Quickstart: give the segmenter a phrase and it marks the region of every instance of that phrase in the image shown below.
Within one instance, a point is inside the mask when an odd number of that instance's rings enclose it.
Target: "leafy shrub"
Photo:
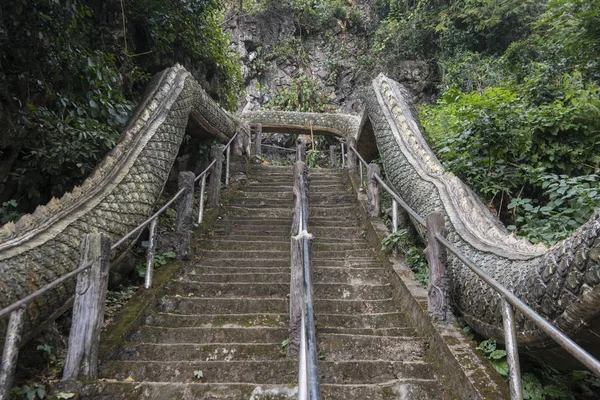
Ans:
[[[317,81],[305,75],[299,75],[293,79],[290,87],[283,89],[271,99],[267,106],[271,109],[275,110],[288,111],[317,112],[325,112],[330,111],[334,108],[329,104],[329,97]]]

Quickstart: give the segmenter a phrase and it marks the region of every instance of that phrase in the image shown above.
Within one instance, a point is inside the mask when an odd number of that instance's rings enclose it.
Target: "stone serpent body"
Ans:
[[[320,114],[285,112],[259,112],[242,115],[239,120],[218,107],[183,67],[177,66],[162,73],[154,82],[122,136],[119,144],[80,187],[23,218],[18,223],[5,226],[0,231],[0,307],[8,305],[76,267],[79,259],[79,244],[84,233],[95,231],[107,232],[115,241],[150,215],[161,192],[184,136],[188,118],[192,118],[207,131],[218,137],[230,137],[247,123],[260,123],[269,131],[339,135],[356,143],[367,116],[372,126],[388,179],[401,197],[423,217],[434,210],[444,214],[449,232],[448,239],[465,254],[537,311],[569,335],[579,334],[594,323],[600,301],[599,287],[600,217],[598,211],[570,238],[549,249],[542,246],[534,246],[511,235],[459,179],[445,171],[423,139],[414,111],[407,99],[408,95],[400,85],[382,75],[375,79],[366,97],[367,113],[361,117],[341,114]],[[456,259],[448,256],[452,300],[456,309],[475,330],[485,336],[502,338],[502,326],[499,297]],[[31,329],[68,301],[74,291],[74,282],[54,290],[29,306],[27,329]],[[536,346],[546,344],[545,339],[532,325],[517,315],[520,346]],[[4,335],[5,319],[0,324],[0,336]]]

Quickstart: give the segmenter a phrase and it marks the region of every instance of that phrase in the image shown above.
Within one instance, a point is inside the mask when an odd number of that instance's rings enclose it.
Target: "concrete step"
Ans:
[[[201,282],[242,282],[246,283],[251,282],[267,282],[289,284],[290,280],[290,273],[272,273],[274,272],[265,273],[261,271],[259,272],[247,272],[241,273],[236,271],[231,273],[191,273],[191,272],[181,277],[183,280]]]
[[[255,327],[236,327],[232,328],[228,327],[178,327],[178,328],[155,326],[140,326],[138,329],[127,337],[127,342],[172,344],[176,343],[199,344],[228,343],[280,343],[287,338],[287,329],[283,328]]]
[[[201,381],[207,383],[242,383],[265,384],[294,384],[297,380],[297,360],[263,361],[207,361],[197,362],[175,361],[109,361],[104,363],[100,369],[101,377],[123,380],[130,378],[136,381],[173,382],[193,382],[201,380],[195,376],[194,371],[202,371],[203,375]]]
[[[335,283],[359,285],[370,285],[385,284],[389,283],[388,270],[379,268],[379,269],[370,268],[366,269],[360,268],[355,268],[351,269],[345,268],[322,268],[314,268],[313,275],[313,282],[321,284],[322,283]]]
[[[290,287],[289,283],[257,282],[218,282],[190,281],[185,280],[173,282],[176,284],[171,285],[171,293],[186,296],[192,295],[198,297],[205,297],[216,298],[220,297],[233,298],[239,297],[242,298],[249,297],[253,298],[258,297],[276,297],[285,298],[290,292]]]
[[[402,328],[406,327],[410,327],[410,323],[404,313],[395,312],[379,313],[347,314],[329,314],[319,313],[315,315],[316,326],[318,331],[329,328],[358,329]]]
[[[194,314],[233,314],[256,313],[285,313],[288,308],[288,302],[286,299],[272,298],[212,298],[182,297],[166,296],[162,298],[157,310],[161,312],[187,315]]]
[[[416,362],[409,362],[382,360],[356,361],[325,361],[323,360],[318,362],[319,373],[322,384],[375,384],[388,382],[402,377],[402,379],[434,379],[432,372],[433,368],[431,364],[422,361]]]
[[[258,268],[275,268],[279,270],[270,272],[276,272],[289,271],[290,264],[288,259],[283,258],[283,262],[281,259],[259,260],[239,258],[236,259],[232,258],[220,258],[211,260],[204,257],[203,258],[199,258],[184,268],[184,271],[191,270],[196,270],[196,268],[239,268],[242,273],[244,269],[251,268],[253,272]],[[230,269],[227,273],[236,272]]]
[[[198,242],[197,247],[203,251],[208,250],[221,250],[226,251],[229,249],[237,251],[249,250],[250,251],[257,251],[266,250],[273,251],[290,252],[290,241],[253,241],[245,240],[241,241],[231,240],[228,238],[214,238],[210,240],[202,240]],[[202,252],[199,256],[203,256]]]
[[[244,198],[238,197],[226,202],[230,206],[244,207],[255,208],[287,208],[291,209],[293,206],[293,202],[291,199],[281,198],[272,198],[260,197]]]
[[[172,343],[127,343],[123,344],[114,359],[124,361],[216,361],[252,361],[275,360],[284,356],[281,353],[281,342],[265,343],[236,343],[227,341],[223,343],[204,344]]]
[[[96,384],[85,386],[80,393],[80,398],[90,400],[120,400],[143,399],[153,400],[178,399],[210,399],[233,400],[245,399],[264,400],[291,400],[297,398],[297,388],[294,383],[287,385],[271,385],[248,383],[229,383],[225,384],[205,383],[197,383],[203,379],[193,378],[194,382],[188,382],[186,377],[182,382],[120,382],[112,380],[106,381],[101,381]]]
[[[235,314],[213,315],[207,314],[183,315],[164,313],[151,313],[144,318],[144,324],[150,326],[187,327],[264,327],[287,328],[288,322],[288,314],[269,314],[265,313],[255,314]]]
[[[248,250],[244,251],[232,250],[204,250],[197,255],[195,259],[214,260],[220,259],[263,260],[280,260],[287,263],[289,266],[290,258],[290,251],[289,248],[286,250],[275,250],[271,251],[263,250]]]
[[[431,400],[446,399],[443,388],[436,380],[430,379],[395,379],[379,384],[322,384],[321,387],[322,398],[333,400],[361,399],[378,400],[396,400],[400,399],[421,400]]]
[[[421,362],[425,359],[426,345],[423,339],[413,337],[395,336],[344,334],[323,333],[318,331],[318,349],[322,360],[327,361],[380,360],[385,360],[411,362]]]
[[[314,305],[315,313],[319,314],[320,313],[334,314],[338,313],[342,314],[355,313],[371,313],[392,312],[397,310],[396,306],[392,299],[364,300],[342,300],[322,299],[316,298]]]

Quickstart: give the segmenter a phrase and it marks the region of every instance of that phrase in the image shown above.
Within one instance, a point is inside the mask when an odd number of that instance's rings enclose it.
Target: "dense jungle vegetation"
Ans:
[[[0,224],[32,210],[36,205],[46,203],[51,197],[60,195],[82,181],[115,143],[135,104],[151,75],[177,62],[186,66],[215,98],[228,109],[235,109],[242,81],[237,58],[229,46],[229,36],[222,31],[223,7],[217,0],[126,0],[120,1],[46,0],[34,1],[16,0],[0,4],[0,125],[4,128],[0,138]]]

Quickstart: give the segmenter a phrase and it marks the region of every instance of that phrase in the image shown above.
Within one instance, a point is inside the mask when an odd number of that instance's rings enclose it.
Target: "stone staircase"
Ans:
[[[161,290],[154,304],[148,306],[142,324],[126,334],[125,341],[100,367],[102,382],[82,388],[81,399],[287,399],[297,397],[297,360],[286,357],[282,344],[287,337],[290,255],[290,229],[292,221],[292,168],[255,166],[251,170],[248,181],[228,203],[208,232],[199,239],[194,259],[178,272]],[[313,244],[314,290],[322,399],[442,399],[444,394],[425,357],[427,342],[416,335],[405,316],[394,303],[387,270],[378,263],[374,250],[363,237],[355,196],[344,174],[335,170],[310,170],[309,231],[316,237]]]
[[[360,209],[347,175],[338,170],[311,169],[310,174],[309,231],[314,232],[313,251],[313,277],[318,344],[320,356],[319,370],[321,377],[321,391],[324,399],[443,399],[444,395],[441,386],[435,376],[433,365],[426,361],[427,340],[417,337],[408,320],[392,299],[392,289],[388,275],[390,271],[379,263],[373,248],[367,241],[360,226]]]

